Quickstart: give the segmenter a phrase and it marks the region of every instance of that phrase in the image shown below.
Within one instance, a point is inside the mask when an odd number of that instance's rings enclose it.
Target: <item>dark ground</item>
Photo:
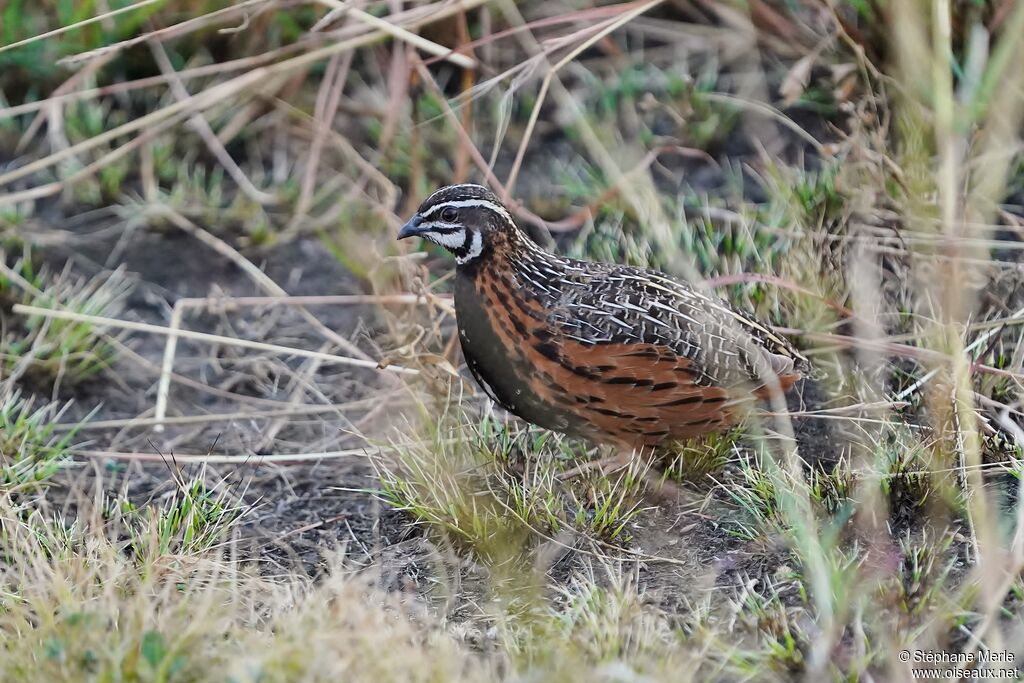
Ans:
[[[407,514],[390,508],[373,493],[380,487],[366,456],[356,455],[282,464],[256,464],[251,455],[360,449],[367,442],[348,433],[355,420],[360,432],[386,439],[400,423],[401,392],[384,393],[380,372],[324,365],[309,374],[298,400],[304,404],[333,404],[380,397],[374,407],[289,418],[271,442],[262,437],[275,419],[241,419],[155,431],[148,427],[82,432],[93,449],[164,456],[165,461],[92,459],[57,476],[69,492],[89,491],[99,475],[108,491],[124,488],[137,503],[160,498],[174,492],[173,467],[197,474],[199,466],[174,463],[174,454],[239,453],[238,464],[209,464],[205,477],[227,484],[247,510],[240,528],[242,554],[266,559],[268,570],[318,572],[324,553],[343,546],[350,561],[364,566],[381,559],[382,583],[393,588],[435,591],[438,566],[448,566],[449,579],[470,582],[476,568],[426,537]],[[91,219],[67,221],[74,212],[55,203],[37,213],[33,239],[47,245],[35,252],[56,271],[70,261],[75,271],[90,276],[122,265],[135,285],[121,318],[168,325],[174,301],[186,297],[265,295],[244,271],[196,239],[170,226],[125,228],[114,212],[100,212]],[[638,577],[652,599],[681,611],[679,585],[739,585],[778,569],[788,551],[746,542],[732,533],[734,520],[743,514],[723,489],[739,470],[731,464],[721,476],[722,486],[707,482],[685,486],[678,502],[657,496],[630,527],[623,559],[636,561]],[[219,394],[172,382],[169,416],[267,409],[293,397],[294,378],[308,367],[302,359],[283,359],[230,347],[217,348],[179,341],[174,372],[221,390]],[[736,132],[709,146],[710,160],[666,155],[654,175],[660,190],[671,195],[718,197],[738,193],[753,202],[764,201],[764,188],[742,167],[759,168],[762,141],[751,136],[767,132],[778,136],[780,157],[792,163],[815,165],[806,143],[754,116]],[[61,388],[60,397],[75,399],[67,420],[96,410],[93,421],[151,415],[165,338],[133,333],[127,343],[143,361],[121,354],[115,369],[81,385]],[[291,295],[359,294],[368,288],[346,270],[317,237],[305,237],[241,252]],[[186,315],[184,328],[303,348],[332,351],[319,332],[292,309],[271,307]],[[408,309],[371,306],[320,306],[311,309],[320,321],[376,358],[394,344],[385,340],[388,315],[408,315]],[[518,194],[540,214],[554,217],[565,208],[542,209],[552,187],[546,182],[552,158],[569,159],[578,153],[559,130],[548,131],[527,157]],[[838,459],[834,421],[795,420],[800,453],[809,463],[831,463]],[[588,539],[556,540],[550,574],[565,578],[586,558]],[[821,406],[812,384],[803,383],[790,399],[793,408]],[[800,123],[822,138],[828,125],[821,117],[796,113]],[[511,159],[498,159],[499,178]],[[558,248],[565,248],[569,236],[557,235]],[[669,126],[666,135],[680,132]]]
[[[205,471],[206,480],[228,486],[246,511],[240,526],[240,555],[264,560],[268,573],[302,570],[316,575],[326,553],[341,547],[354,565],[378,567],[382,585],[437,595],[438,567],[447,567],[448,579],[470,587],[479,569],[427,538],[405,513],[391,509],[373,493],[380,486],[367,459],[359,455],[305,462],[261,464],[241,454],[237,464],[212,464]],[[257,454],[358,449],[366,442],[345,432],[348,420],[368,416],[372,409],[290,418],[271,444],[259,444],[272,419],[251,419],[176,427],[159,434],[149,427],[84,431],[85,448],[165,456],[163,462],[93,458],[60,473],[55,482],[74,498],[92,490],[100,476],[107,491],[124,490],[135,503],[160,500],[175,491],[172,469],[199,475],[201,466],[176,462],[174,454],[232,453]],[[731,521],[741,514],[722,489],[706,483],[684,487],[682,500],[671,502],[657,496],[630,527],[622,558],[636,560],[637,578],[653,600],[677,612],[684,611],[678,586],[698,582],[709,590],[777,571],[788,551],[749,543],[731,534]],[[79,228],[64,234],[58,244],[38,252],[55,271],[69,261],[76,272],[92,276],[122,263],[135,285],[121,318],[167,325],[173,303],[181,297],[261,295],[249,276],[229,261],[182,232],[141,228],[125,233],[108,226]],[[181,340],[176,356],[175,372],[233,393],[220,396],[172,382],[169,416],[267,409],[263,400],[287,401],[291,395],[290,379],[303,371],[303,360],[273,358],[228,347],[217,349]],[[75,400],[67,419],[95,410],[94,421],[150,415],[165,339],[157,335],[133,334],[126,343],[144,362],[122,354],[113,369],[86,383],[61,389],[60,397]],[[265,249],[250,249],[244,254],[292,295],[359,294],[362,285],[345,271],[317,238],[302,238]],[[319,333],[293,311],[282,307],[186,316],[184,327],[305,348],[319,348]],[[312,390],[301,394],[301,403],[336,403],[379,396],[382,404],[361,431],[385,436],[394,424],[399,393],[382,393],[379,372],[324,365],[308,377]],[[371,306],[320,306],[312,310],[325,325],[353,340],[370,355],[378,354],[375,333],[385,333],[381,309]],[[796,420],[801,453],[810,462],[836,460],[830,421]],[[580,537],[554,541],[550,574],[566,578],[585,560],[590,541]],[[791,399],[794,408],[815,403],[813,386],[804,383]],[[738,473],[730,468],[720,476],[724,483]],[[462,604],[449,616],[459,621]]]

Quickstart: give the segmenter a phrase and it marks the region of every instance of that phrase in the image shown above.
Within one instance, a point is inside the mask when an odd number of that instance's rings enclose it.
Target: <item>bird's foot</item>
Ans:
[[[612,455],[603,457],[584,463],[559,474],[558,478],[563,481],[597,470],[604,476],[617,472],[630,466],[634,459],[642,457],[638,452],[621,450]]]

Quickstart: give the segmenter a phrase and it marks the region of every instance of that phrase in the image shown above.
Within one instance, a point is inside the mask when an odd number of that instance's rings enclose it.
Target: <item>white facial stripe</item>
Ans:
[[[466,232],[463,230],[451,233],[445,233],[427,232],[421,233],[421,236],[426,239],[450,250],[459,249],[465,246],[467,238]]]
[[[464,264],[476,258],[482,253],[483,247],[483,240],[482,233],[478,231],[473,231],[472,236],[472,240],[465,255],[456,258],[457,264]]]
[[[487,208],[499,214],[512,224],[514,222],[508,211],[502,205],[483,199],[469,199],[467,200],[454,200],[441,203],[431,207],[420,216],[424,220],[437,213],[447,208]]]

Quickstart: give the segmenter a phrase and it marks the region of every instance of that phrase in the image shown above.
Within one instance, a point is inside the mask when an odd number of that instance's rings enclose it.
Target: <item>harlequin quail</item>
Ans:
[[[447,248],[456,258],[455,307],[461,345],[471,372],[493,401],[530,423],[597,442],[641,450],[715,431],[735,423],[751,400],[789,389],[800,376],[807,360],[767,327],[727,304],[659,272],[632,267],[568,259],[546,252],[520,231],[499,199],[484,187],[469,184],[445,187],[431,194],[397,236],[401,239],[417,236]]]

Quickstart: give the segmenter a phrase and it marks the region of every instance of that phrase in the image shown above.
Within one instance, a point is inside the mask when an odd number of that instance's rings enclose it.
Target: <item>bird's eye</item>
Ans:
[[[441,216],[442,220],[446,222],[453,222],[457,219],[458,215],[457,211],[453,208],[447,208],[442,211]]]

